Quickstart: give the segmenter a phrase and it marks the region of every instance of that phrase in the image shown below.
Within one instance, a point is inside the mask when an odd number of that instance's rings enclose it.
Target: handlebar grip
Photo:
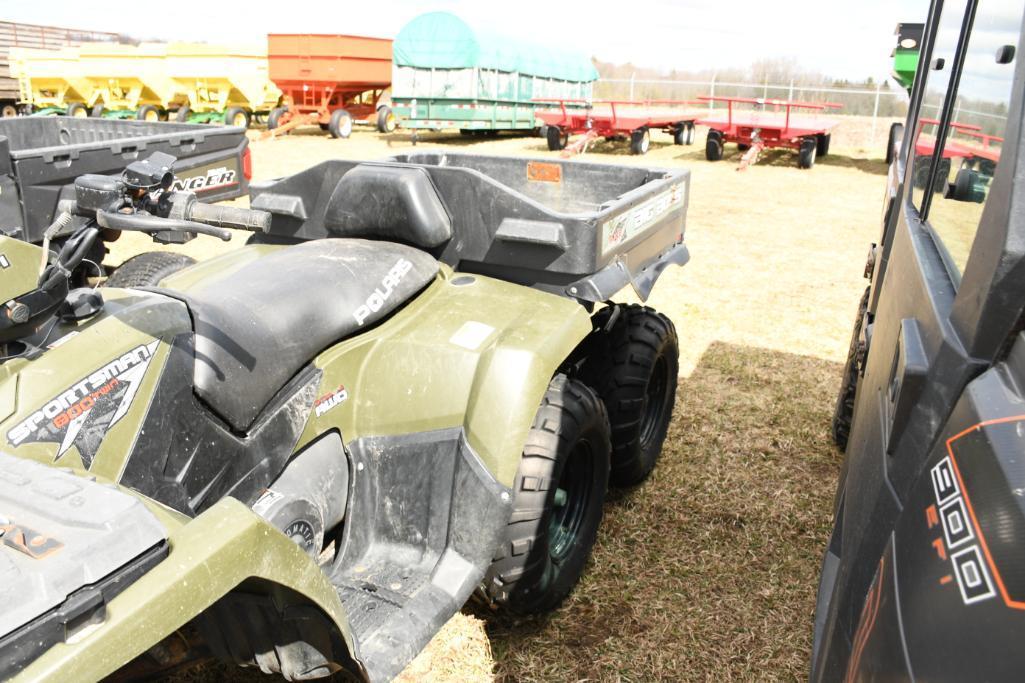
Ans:
[[[188,219],[210,225],[265,233],[269,231],[271,223],[272,215],[266,211],[193,202],[190,207],[188,214]]]

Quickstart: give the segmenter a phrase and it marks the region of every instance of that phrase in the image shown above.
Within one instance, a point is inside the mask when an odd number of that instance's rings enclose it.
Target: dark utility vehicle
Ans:
[[[419,155],[372,163],[332,161],[252,190],[252,210],[201,204],[192,193],[173,191],[173,158],[157,153],[129,165],[121,177],[82,175],[60,210],[71,236],[40,273],[41,248],[0,236],[0,678],[53,681],[148,678],[209,655],[299,681],[345,672],[374,682],[393,678],[473,594],[496,608],[530,614],[555,608],[580,578],[597,535],[607,486],[632,486],[655,468],[672,414],[678,369],[678,341],[671,321],[647,307],[604,303],[626,285],[644,299],[665,267],[688,260],[683,236],[689,177],[687,172],[453,155]],[[254,231],[252,244],[189,268],[151,252],[118,270],[103,289],[69,289],[69,278],[104,230],[135,230],[169,242],[205,234],[230,238],[225,226]]]
[[[127,164],[158,151],[175,156],[173,190],[192,192],[205,203],[243,196],[247,191],[251,173],[250,154],[244,128],[59,116],[6,118],[0,119],[0,234],[39,244],[43,241],[45,229],[53,223],[60,199],[74,199],[74,180],[86,173],[119,175]],[[70,226],[63,226],[50,237],[57,240],[70,234]]]
[[[1023,0],[934,0],[928,13],[904,136],[889,167],[880,240],[871,248],[865,272],[870,281],[860,304],[834,421],[835,441],[847,450],[835,503],[835,526],[823,563],[815,622],[811,680],[1021,681],[1025,670],[1025,345],[1025,161],[1022,130],[1025,63],[1022,53]],[[922,120],[936,121],[926,133]]]

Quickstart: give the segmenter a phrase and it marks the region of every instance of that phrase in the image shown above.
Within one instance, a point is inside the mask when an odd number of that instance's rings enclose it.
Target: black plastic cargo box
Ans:
[[[290,177],[251,186],[252,206],[274,213],[271,238],[287,241],[346,236],[388,239],[420,246],[457,270],[482,274],[592,302],[604,301],[629,283],[644,300],[661,271],[671,263],[682,265],[689,259],[683,240],[690,178],[689,171],[606,165],[574,161],[497,157],[450,153],[416,153],[373,162],[330,160]]]

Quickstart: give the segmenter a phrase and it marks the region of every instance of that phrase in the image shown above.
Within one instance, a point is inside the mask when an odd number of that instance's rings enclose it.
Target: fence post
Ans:
[[[715,86],[716,78],[717,74],[713,73],[710,84],[710,97],[715,97]],[[714,100],[709,100],[708,104],[710,110],[714,108]]]
[[[875,146],[876,142],[877,121],[882,84],[881,80],[877,85],[875,94],[871,133],[871,138],[873,147]]]
[[[634,88],[635,72],[631,74],[630,82],[629,95],[628,99],[633,102],[634,98]]]
[[[787,98],[789,101],[793,101],[794,87],[794,83],[793,79],[791,79],[789,85],[788,97]]]
[[[768,99],[768,84],[767,75],[766,75],[763,82],[763,99]]]

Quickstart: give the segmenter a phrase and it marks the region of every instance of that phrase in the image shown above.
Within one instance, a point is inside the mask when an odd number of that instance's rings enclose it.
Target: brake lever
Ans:
[[[100,210],[96,212],[97,223],[104,228],[115,230],[134,231],[148,233],[154,233],[174,231],[179,232],[188,232],[213,236],[225,241],[230,241],[233,233],[229,230],[214,227],[192,221],[180,219],[164,218],[143,214],[130,214],[114,213]]]

